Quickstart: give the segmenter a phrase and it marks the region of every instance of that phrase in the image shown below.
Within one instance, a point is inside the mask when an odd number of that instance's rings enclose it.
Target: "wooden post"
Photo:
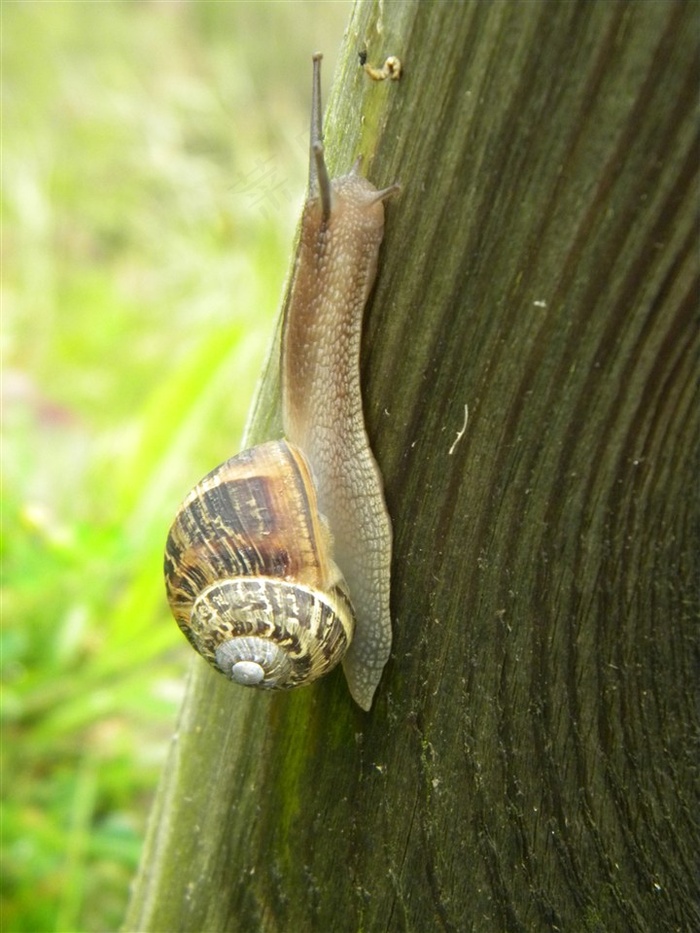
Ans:
[[[364,152],[366,173],[378,187],[400,179],[404,192],[389,204],[378,282],[366,316],[363,373],[371,438],[383,471],[395,534],[392,601],[395,646],[370,715],[353,706],[340,671],[296,694],[270,696],[235,688],[197,659],[158,797],[126,929],[155,930],[560,930],[655,931],[700,929],[698,906],[697,660],[699,475],[697,170],[698,6],[681,2],[360,3],[349,25],[342,69],[331,97],[326,133],[331,169],[338,173]],[[251,435],[257,441],[273,433],[277,356],[273,353]],[[378,68],[391,53],[404,63],[401,82],[372,82],[357,64],[361,50]]]

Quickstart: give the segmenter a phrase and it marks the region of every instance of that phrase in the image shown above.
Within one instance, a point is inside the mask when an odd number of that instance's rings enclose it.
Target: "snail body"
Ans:
[[[375,277],[384,221],[383,201],[399,187],[378,190],[354,169],[347,175],[330,180],[321,143],[320,54],[314,58],[309,194],[303,211],[299,244],[283,326],[281,368],[284,439],[246,450],[209,473],[185,499],[169,532],[165,560],[166,590],[173,614],[191,644],[207,661],[237,683],[281,690],[309,683],[331,670],[341,659],[352,696],[363,709],[369,709],[391,646],[389,595],[391,531],[379,470],[370,448],[363,417],[359,365],[362,314]]]

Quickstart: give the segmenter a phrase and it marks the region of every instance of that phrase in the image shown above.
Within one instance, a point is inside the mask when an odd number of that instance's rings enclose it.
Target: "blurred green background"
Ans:
[[[163,2],[2,2],[2,808],[2,931],[115,930],[121,924],[151,801],[184,688],[191,652],[165,608],[161,570],[163,541],[179,501],[202,475],[239,449],[243,424],[272,331],[304,190],[311,52],[324,49],[327,90],[351,3]]]

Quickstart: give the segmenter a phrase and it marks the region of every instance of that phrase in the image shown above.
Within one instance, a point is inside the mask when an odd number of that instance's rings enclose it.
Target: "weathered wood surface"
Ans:
[[[389,205],[379,279],[367,315],[363,370],[367,415],[395,526],[393,584],[394,650],[370,715],[353,706],[340,671],[308,690],[272,697],[234,688],[197,660],[162,784],[126,927],[130,930],[660,931],[700,929],[696,867],[699,848],[696,703],[698,592],[698,319],[697,167],[698,6],[689,2],[363,3],[356,8],[347,36],[344,66],[333,90],[326,136],[333,170],[345,171],[358,151],[367,154],[367,174],[379,186],[401,179],[404,193]],[[387,54],[400,55],[406,69],[401,83],[372,84],[356,65],[361,48],[379,65]],[[255,440],[275,433],[275,357],[256,408]]]

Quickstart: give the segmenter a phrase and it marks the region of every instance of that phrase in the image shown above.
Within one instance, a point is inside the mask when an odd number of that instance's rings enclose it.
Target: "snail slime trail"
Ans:
[[[213,666],[236,683],[270,689],[287,689],[312,682],[342,663],[352,697],[368,711],[391,648],[390,602],[391,524],[384,500],[382,479],[368,442],[363,415],[359,367],[362,315],[375,278],[384,222],[383,200],[400,190],[397,184],[379,191],[359,174],[359,161],[347,175],[330,180],[323,155],[319,53],[314,55],[309,185],[283,329],[281,357],[282,407],[285,438],[246,450],[214,469],[186,497],[169,532],[165,555],[166,591],[173,615],[193,647]]]

